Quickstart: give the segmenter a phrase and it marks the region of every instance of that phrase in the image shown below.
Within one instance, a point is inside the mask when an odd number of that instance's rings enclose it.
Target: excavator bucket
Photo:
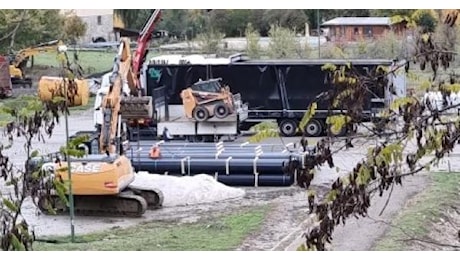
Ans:
[[[70,107],[79,106],[84,106],[88,104],[89,98],[89,88],[88,84],[86,80],[82,80],[76,79],[72,81],[68,79],[63,79],[62,77],[58,77],[42,76],[38,84],[38,97],[43,101],[51,101],[55,97],[64,97],[65,87],[64,82],[67,83],[68,94],[69,93],[68,97],[71,97],[69,104]]]
[[[120,103],[121,106],[120,109],[122,119],[128,119],[126,120],[135,119],[141,119],[150,118],[153,116],[153,112],[152,97],[148,96],[138,97],[129,96],[131,97],[123,97]]]

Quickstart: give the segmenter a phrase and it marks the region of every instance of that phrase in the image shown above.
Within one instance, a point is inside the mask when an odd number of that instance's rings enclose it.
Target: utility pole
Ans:
[[[71,242],[74,243],[75,241],[74,214],[74,200],[73,195],[72,180],[71,165],[70,156],[68,152],[69,146],[69,136],[68,115],[66,110],[64,113],[65,120],[66,148],[66,153],[67,167],[69,187],[68,195],[69,197],[69,206],[71,234]],[[58,51],[63,53],[64,57],[65,57],[65,61],[63,61],[62,76],[64,87],[64,92],[66,105],[67,107],[69,102],[67,92],[68,94],[68,84],[65,80],[66,76],[66,65],[70,70],[70,65],[69,60],[67,54],[67,46],[58,46]]]
[[[74,202],[73,198],[72,181],[71,164],[70,160],[70,157],[67,150],[66,154],[68,172],[69,188],[69,209],[70,213],[71,235],[71,242],[73,243],[75,242],[75,238],[74,217]],[[68,151],[69,148],[69,136],[68,117],[67,112],[65,112],[65,119],[66,141],[66,147]],[[65,95],[66,99],[65,100],[67,106],[68,104],[68,100],[67,95],[68,87],[66,82],[64,82],[65,90]]]
[[[318,43],[318,58],[321,59],[321,55],[320,44],[321,44],[320,39],[321,34],[320,31],[320,13],[318,8],[316,12],[317,20],[317,27]]]

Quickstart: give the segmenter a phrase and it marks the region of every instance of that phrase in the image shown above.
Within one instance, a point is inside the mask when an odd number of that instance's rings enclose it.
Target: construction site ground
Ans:
[[[229,213],[237,208],[261,205],[271,205],[272,209],[266,218],[260,232],[252,234],[239,246],[238,250],[295,250],[302,241],[301,235],[310,223],[305,189],[294,187],[244,187],[246,195],[242,198],[203,204],[166,207],[153,211],[149,211],[141,218],[124,218],[90,217],[77,216],[74,223],[76,234],[85,234],[117,227],[127,227],[150,221],[177,221],[178,223],[198,221],[204,217]],[[331,250],[371,250],[374,244],[390,228],[383,222],[388,222],[403,209],[407,201],[426,187],[428,180],[423,173],[413,177],[407,178],[402,188],[398,186],[393,190],[392,197],[383,214],[379,216],[381,210],[387,202],[385,197],[377,197],[372,200],[373,204],[370,211],[370,217],[363,220],[350,219],[346,225],[338,227],[334,233],[334,238]],[[357,162],[363,158],[369,144],[364,143],[358,143],[347,151],[340,152],[334,157],[335,167],[331,169],[324,165],[316,174],[312,185],[320,194],[325,192],[330,183],[338,177],[346,174]],[[49,216],[40,214],[31,201],[26,201],[21,212],[34,229],[37,237],[60,235],[69,235],[69,216]],[[64,143],[65,137],[64,124],[60,124],[55,130],[53,137],[40,144],[36,141],[35,148],[42,153],[56,152]],[[70,117],[70,134],[80,131],[93,129],[93,115],[91,109],[87,111],[79,111]],[[24,166],[23,142],[18,138],[9,154],[17,166]],[[262,141],[266,143],[297,142],[298,138],[273,138]],[[460,168],[456,161],[452,160],[451,166],[453,171]],[[245,142],[248,137],[240,137],[236,142]],[[315,139],[311,138],[309,143],[314,143]],[[5,190],[2,183],[0,189]]]
[[[123,228],[150,221],[182,222],[198,222],[201,218],[229,213],[237,208],[261,205],[271,205],[271,211],[266,217],[260,232],[252,234],[236,249],[241,250],[295,250],[302,241],[301,236],[311,222],[308,213],[308,208],[305,191],[297,187],[245,187],[246,196],[242,198],[195,205],[187,205],[167,207],[153,211],[149,211],[141,218],[105,218],[76,216],[75,222],[76,234],[84,234],[119,227]],[[375,197],[372,201],[369,218],[357,220],[352,217],[345,226],[339,226],[334,232],[331,250],[372,250],[375,244],[390,228],[387,223],[402,211],[408,201],[425,189],[429,181],[426,174],[420,174],[406,179],[403,187],[398,186],[393,190],[391,200],[387,203],[386,197]],[[318,171],[312,184],[313,188],[318,190],[320,194],[326,191],[330,183],[338,177],[347,174],[357,162],[363,158],[368,144],[363,143],[355,144],[354,148],[338,153],[334,158],[336,168],[331,169],[325,165]],[[31,201],[27,200],[23,207],[22,212],[34,229],[37,237],[60,235],[69,235],[70,231],[69,216],[48,216],[40,214]],[[79,111],[70,116],[70,134],[80,131],[93,129],[93,110]],[[41,144],[35,142],[35,148],[44,153],[55,152],[64,144],[65,136],[64,125],[60,124],[57,128],[52,138]],[[59,70],[55,68],[36,66],[32,75],[34,84],[32,88],[20,88],[14,90],[14,96],[25,94],[36,94],[37,84],[39,78],[44,75],[55,76],[59,75]],[[23,146],[23,142],[19,139],[8,153],[17,166],[23,166],[25,161]],[[274,144],[296,142],[298,138],[273,138],[262,141]],[[451,160],[451,170],[460,170],[460,164],[455,159]],[[236,142],[245,142],[248,137],[239,137]],[[386,205],[385,211],[379,216],[380,211]],[[314,143],[316,139],[311,137],[310,143]],[[0,189],[4,190],[3,184],[0,182]]]

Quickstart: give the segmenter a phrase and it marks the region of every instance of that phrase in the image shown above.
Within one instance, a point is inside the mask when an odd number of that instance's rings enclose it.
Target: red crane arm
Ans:
[[[138,78],[144,57],[149,46],[149,43],[156,24],[158,23],[161,17],[161,9],[155,9],[154,11],[140,33],[139,37],[137,41],[137,47],[134,56],[133,61],[132,70]],[[139,87],[139,84],[136,85]]]

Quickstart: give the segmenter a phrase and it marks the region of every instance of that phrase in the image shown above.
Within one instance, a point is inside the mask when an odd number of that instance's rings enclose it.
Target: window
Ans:
[[[192,87],[193,90],[198,91],[206,92],[219,93],[221,90],[220,84],[216,81],[205,81],[203,82],[199,82],[194,84]]]
[[[358,27],[354,27],[354,35],[359,35],[359,31]]]
[[[370,26],[364,26],[363,30],[363,34],[367,37],[373,37],[373,30],[371,29],[374,29]]]
[[[102,16],[97,16],[97,23],[98,25],[102,25]]]

